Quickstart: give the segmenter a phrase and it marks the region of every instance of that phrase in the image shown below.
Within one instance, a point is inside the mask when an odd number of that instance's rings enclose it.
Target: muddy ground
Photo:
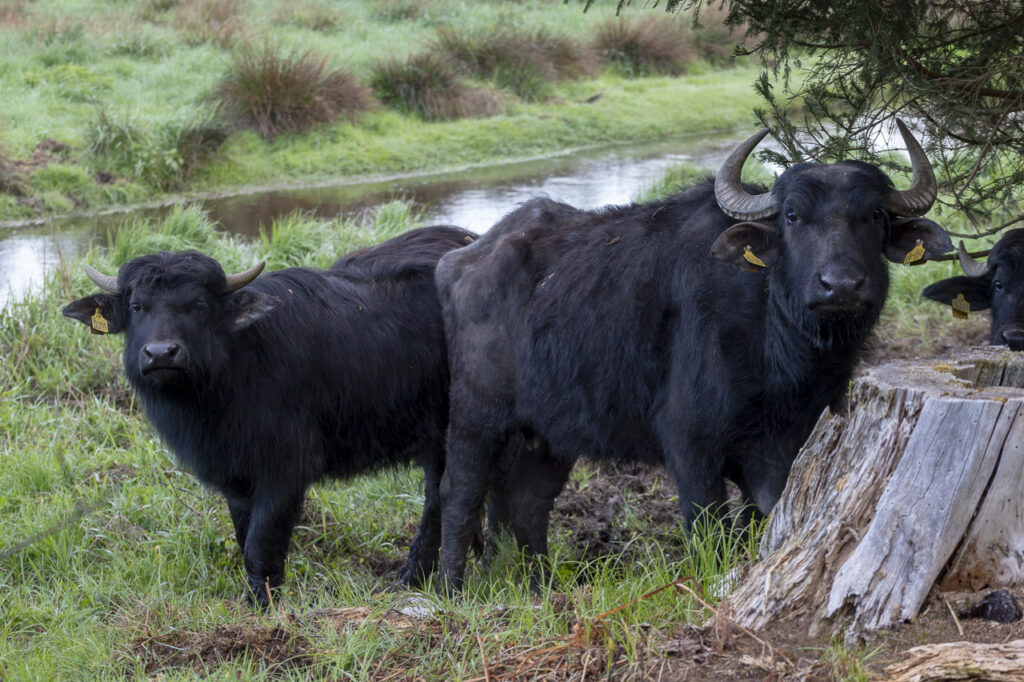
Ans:
[[[934,593],[915,622],[881,632],[855,646],[856,655],[832,644],[842,640],[842,632],[809,637],[802,622],[778,625],[765,632],[751,633],[730,623],[727,600],[718,606],[717,618],[703,626],[658,624],[645,633],[649,653],[643,661],[629,661],[622,650],[609,650],[600,636],[585,636],[583,626],[599,633],[593,622],[581,623],[573,613],[565,613],[572,634],[565,639],[539,642],[525,648],[511,649],[487,661],[486,679],[585,680],[597,679],[670,680],[799,680],[888,679],[887,666],[905,661],[911,648],[935,642],[1004,642],[1024,638],[1024,620],[1003,624],[967,615],[986,593]],[[189,669],[201,675],[214,671],[221,663],[243,656],[259,658],[267,668],[283,672],[313,669],[322,646],[310,634],[328,627],[342,632],[374,617],[381,626],[439,643],[459,625],[428,614],[397,611],[375,617],[367,607],[352,607],[282,615],[275,625],[253,616],[247,621],[201,633],[184,630],[138,637],[125,653],[142,662],[140,671],[131,666],[125,673],[143,672],[151,678],[174,669]],[[663,467],[622,467],[583,465],[593,468],[584,479],[573,482],[557,501],[552,520],[552,533],[568,533],[580,559],[632,551],[630,541],[640,533],[660,540],[667,553],[681,555],[675,492]],[[415,679],[403,673],[415,664],[398,653],[382,661],[372,679]],[[397,569],[397,561],[368,561],[373,573],[388,579]],[[621,520],[627,516],[648,520],[646,528],[631,527]],[[1024,592],[1016,591],[1011,595],[1024,604]]]
[[[574,613],[564,614],[573,634],[563,639],[536,642],[531,647],[511,649],[489,660],[481,680],[588,680],[592,679],[679,680],[785,680],[890,679],[893,673],[886,668],[907,661],[910,648],[938,642],[1007,642],[1024,638],[1024,620],[1004,624],[970,615],[986,593],[934,593],[917,619],[842,648],[843,632],[808,637],[805,623],[784,623],[754,634],[731,624],[727,599],[719,605],[715,617],[702,626],[659,624],[646,632],[648,656],[642,661],[629,661],[622,650],[608,650],[600,637],[588,638],[583,631],[600,632],[592,623],[580,623]],[[658,542],[668,557],[681,560],[685,549],[679,531],[676,492],[664,467],[581,463],[586,475],[576,476],[555,503],[550,531],[563,537],[578,560],[614,555],[627,557],[636,550],[635,538]],[[343,629],[357,626],[372,615],[368,608],[354,607],[284,615],[276,625],[258,618],[205,632],[175,631],[171,635],[147,634],[134,640],[126,654],[143,664],[125,669],[129,675],[142,672],[153,679],[164,671],[187,668],[204,675],[225,661],[241,656],[258,657],[268,669],[293,672],[314,666],[320,646],[307,635],[321,628]],[[453,622],[440,623],[436,616],[393,612],[379,618],[381,625],[434,641],[452,635]],[[919,344],[878,344],[866,360],[870,364],[919,355]],[[414,679],[402,673],[413,668],[398,652],[381,661],[372,679]],[[395,576],[401,561],[383,554],[364,558],[363,567],[385,580]],[[983,323],[964,326],[960,346],[983,342],[986,331]],[[1012,598],[1024,604],[1024,591],[1009,591]],[[988,679],[980,676],[961,679]]]

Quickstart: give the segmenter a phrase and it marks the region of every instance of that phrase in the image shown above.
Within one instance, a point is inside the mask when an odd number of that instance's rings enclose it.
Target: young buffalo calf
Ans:
[[[922,290],[925,297],[947,304],[960,304],[962,311],[992,309],[992,318],[990,344],[995,345],[1008,345],[1011,350],[1017,351],[1024,350],[1024,229],[1017,229],[1006,232],[992,250],[987,261],[983,263],[975,261],[960,244],[959,258],[966,276],[954,277],[934,283]]]
[[[421,524],[399,579],[413,584],[433,570],[440,540],[439,483],[444,463],[444,435],[448,412],[448,368],[442,322],[432,274],[442,254],[474,241],[475,235],[455,227],[427,227],[346,256],[329,270],[290,268],[259,277],[262,263],[241,274],[226,276],[218,262],[197,252],[157,253],[125,263],[115,279],[85,267],[91,279],[108,293],[95,294],[69,304],[62,313],[89,325],[95,333],[125,333],[124,369],[151,422],[185,467],[225,496],[243,555],[251,597],[261,609],[270,605],[270,590],[282,582],[288,542],[300,514],[306,488],[325,475],[343,477],[414,459],[425,469],[426,499]]]

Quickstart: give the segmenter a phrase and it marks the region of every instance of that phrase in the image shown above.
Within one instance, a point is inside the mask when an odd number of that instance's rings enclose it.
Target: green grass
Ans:
[[[0,124],[0,165],[8,158],[30,164],[12,180],[28,202],[0,191],[0,221],[167,198],[172,194],[352,178],[362,176],[435,170],[556,153],[565,149],[626,141],[643,142],[674,134],[728,130],[753,123],[755,69],[747,65],[716,71],[698,57],[685,78],[627,77],[617,67],[600,66],[587,54],[598,25],[614,15],[614,7],[596,7],[584,14],[579,5],[556,2],[490,2],[362,0],[341,4],[320,2],[283,3],[279,0],[151,0],[135,4],[114,0],[19,0],[6,9],[0,27],[0,89],[6,96]],[[389,111],[385,105],[352,121],[343,114],[351,93],[369,85],[384,53],[398,64],[437,47],[438,35],[490,36],[496,26],[546,59],[525,70],[510,62],[491,64],[481,74],[459,76],[462,103],[437,117],[499,113],[485,120],[422,121],[416,105],[405,102],[403,112]],[[70,146],[61,163],[78,169],[79,178],[28,178],[44,161],[35,156],[37,146],[51,139]],[[658,8],[632,12],[677,27],[688,27],[688,17],[670,18]],[[228,100],[244,106],[217,108],[215,93],[234,87]],[[254,125],[267,138],[230,128],[232,124]],[[261,85],[274,81],[283,93],[267,98]],[[305,132],[277,133],[315,121],[324,122]],[[353,76],[343,87],[329,78],[341,72]],[[302,89],[311,80],[325,79],[329,88]],[[272,52],[248,52],[250,45],[273,45]],[[283,111],[266,113],[289,99],[298,103]]]

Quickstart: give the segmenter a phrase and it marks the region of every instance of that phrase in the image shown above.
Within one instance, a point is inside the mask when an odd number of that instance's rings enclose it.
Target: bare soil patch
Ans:
[[[197,673],[207,673],[226,662],[245,656],[260,661],[264,666],[287,670],[309,668],[315,659],[312,645],[306,637],[280,626],[242,624],[229,626],[219,626],[210,632],[175,631],[160,635],[149,636],[136,639],[129,645],[129,654],[138,659],[142,672],[151,677],[163,671],[178,668],[190,669]]]

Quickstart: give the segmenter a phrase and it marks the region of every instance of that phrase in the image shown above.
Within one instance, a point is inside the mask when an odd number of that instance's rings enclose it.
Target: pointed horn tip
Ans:
[[[756,220],[772,215],[776,212],[773,199],[770,192],[759,195],[749,195],[741,185],[741,171],[746,160],[763,138],[771,131],[766,127],[761,129],[735,148],[723,163],[716,175],[714,186],[716,202],[725,214],[736,219]]]
[[[234,273],[226,275],[226,291],[229,292],[235,291],[245,286],[254,280],[262,271],[266,265],[266,261],[260,261],[255,265],[239,273]]]
[[[82,265],[88,278],[99,287],[107,292],[117,294],[119,291],[117,277],[104,274],[86,263]]]
[[[982,262],[975,260],[967,250],[964,241],[961,240],[958,247],[958,260],[964,273],[970,277],[981,277],[987,274],[989,269],[989,261]]]

